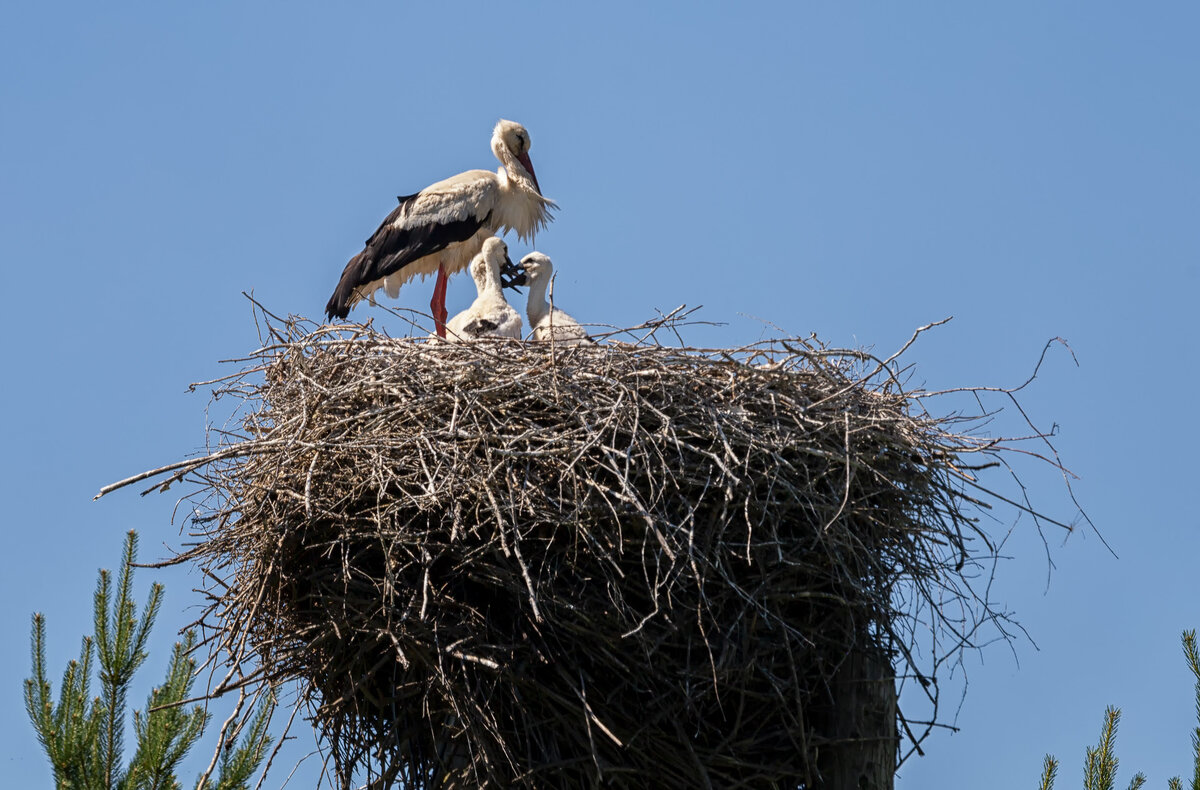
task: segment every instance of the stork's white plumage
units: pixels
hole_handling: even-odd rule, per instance
[[[524,282],[529,288],[527,307],[527,317],[532,331],[531,336],[533,340],[553,340],[570,344],[593,342],[579,323],[569,315],[557,307],[551,307],[546,298],[547,289],[553,276],[554,269],[550,258],[539,252],[531,252],[520,261],[524,274]]]
[[[345,318],[353,305],[364,298],[374,301],[374,293],[382,287],[392,299],[398,295],[400,287],[416,276],[438,275],[431,306],[438,334],[444,336],[446,276],[464,269],[494,233],[514,230],[521,239],[531,238],[552,219],[551,209],[558,208],[554,202],[542,196],[529,154],[530,138],[523,125],[503,119],[496,124],[491,141],[492,151],[503,166],[494,172],[473,169],[434,184],[413,195],[399,198],[399,204],[367,241],[364,250],[349,261],[326,308],[327,317]]]
[[[484,241],[482,250],[471,261],[470,272],[476,284],[478,295],[470,307],[452,318],[445,326],[448,339],[455,342],[468,342],[484,337],[502,337],[520,339],[522,335],[522,323],[519,313],[507,303],[501,288],[500,273],[502,264],[511,264],[505,242],[497,237],[491,237]]]

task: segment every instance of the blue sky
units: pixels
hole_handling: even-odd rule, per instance
[[[116,564],[124,530],[137,528],[147,562],[181,545],[172,495],[91,497],[105,483],[202,449],[207,400],[185,386],[229,370],[217,362],[252,350],[257,339],[243,289],[275,311],[318,317],[344,264],[401,195],[463,169],[496,166],[486,144],[496,118],[515,118],[530,129],[539,181],[562,211],[536,243],[558,268],[557,301],[582,321],[629,325],[685,302],[725,326],[696,328],[693,342],[733,347],[771,334],[763,318],[791,332],[891,353],[921,324],[955,315],[907,353],[926,386],[1013,385],[1025,379],[1049,337],[1066,337],[1080,362],[1056,348],[1022,401],[1035,422],[1059,425],[1058,450],[1079,479],[1074,491],[1119,558],[1087,530],[1049,535],[1054,574],[1033,525],[1001,511],[992,528],[1010,535],[992,593],[1033,638],[972,653],[953,679],[943,709],[961,730],[935,734],[900,772],[899,788],[1034,786],[1045,751],[1063,759],[1062,785],[1074,784],[1107,704],[1122,706],[1122,786],[1140,769],[1155,788],[1188,769],[1194,699],[1178,642],[1181,630],[1200,626],[1199,521],[1191,501],[1199,430],[1190,410],[1200,381],[1193,304],[1200,293],[1200,60],[1198,8],[1188,3],[824,4],[606,4],[362,3],[346,6],[299,2],[268,8],[229,3],[9,4],[0,19],[0,243],[8,308],[0,491],[7,505],[3,629],[14,636],[0,653],[2,772],[12,786],[44,786],[50,775],[19,701],[32,611],[48,614],[51,666],[63,666],[87,631],[96,568]],[[195,574],[142,571],[168,585],[151,668],[159,673],[175,630],[198,616]],[[1026,481],[1037,504],[1068,522],[1076,511],[1053,473],[1031,468]],[[433,283],[406,286],[398,304],[425,310]],[[473,298],[471,282],[458,276],[450,284],[451,313]],[[1004,414],[994,431],[1019,431],[1016,415]]]

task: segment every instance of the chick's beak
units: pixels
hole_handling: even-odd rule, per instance
[[[505,260],[500,273],[501,284],[503,288],[510,288],[520,293],[516,286],[523,286],[527,284],[527,279],[524,271],[506,255]]]

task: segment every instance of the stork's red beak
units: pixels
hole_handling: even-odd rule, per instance
[[[519,161],[531,176],[535,187],[539,195],[541,194],[540,186],[530,158],[526,152],[517,157]]]

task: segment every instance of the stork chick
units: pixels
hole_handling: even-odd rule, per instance
[[[444,327],[451,342],[471,342],[483,337],[502,337],[520,339],[522,335],[522,322],[519,313],[507,303],[501,288],[501,266],[513,267],[505,242],[496,236],[484,241],[482,250],[470,262],[470,272],[476,284],[478,295],[470,307],[453,317]]]
[[[521,261],[522,274],[515,277],[514,284],[528,286],[527,316],[534,340],[552,340],[573,345],[592,341],[579,323],[569,315],[557,307],[551,307],[546,298],[546,293],[554,272],[553,264],[548,256],[536,251],[525,256]]]

